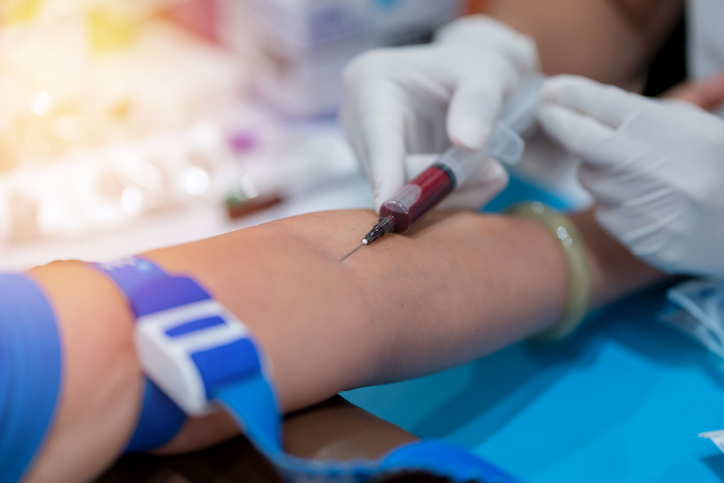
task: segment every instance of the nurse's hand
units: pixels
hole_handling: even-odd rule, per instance
[[[600,224],[635,254],[652,265],[670,273],[682,273],[724,277],[724,121],[705,111],[680,101],[656,101],[582,78],[562,76],[547,80],[543,93],[544,101],[538,116],[546,131],[572,152],[581,158],[580,180],[597,200],[596,216]]]
[[[406,154],[441,153],[452,143],[461,148],[474,151],[482,147],[493,127],[504,99],[521,81],[537,70],[538,58],[534,42],[501,23],[485,16],[471,16],[456,21],[441,29],[437,34],[435,42],[429,45],[375,50],[362,55],[351,63],[344,73],[345,95],[342,117],[347,135],[361,162],[365,173],[374,185],[376,209],[419,170],[419,166],[406,166]],[[504,169],[493,160],[482,165],[478,173],[456,193],[457,203],[453,201],[446,206],[478,208],[505,186],[507,179]]]

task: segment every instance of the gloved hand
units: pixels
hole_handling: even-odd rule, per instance
[[[706,275],[724,279],[724,121],[708,112],[680,101],[662,101],[649,99],[611,86],[605,86],[584,78],[561,76],[547,80],[543,92],[544,102],[539,111],[539,119],[547,132],[582,160],[579,176],[582,183],[597,200],[596,217],[601,225],[635,254],[652,265],[667,272]]]
[[[464,149],[477,150],[483,146],[496,120],[504,99],[521,81],[537,70],[538,58],[534,42],[501,23],[484,16],[471,16],[455,21],[438,31],[435,42],[429,45],[375,50],[362,55],[351,63],[344,73],[345,99],[342,111],[342,120],[349,139],[361,162],[365,173],[374,185],[376,209],[407,181],[414,177],[413,169],[406,165],[406,154],[441,153],[452,143]],[[481,166],[477,174],[451,196],[448,206],[478,208],[507,184],[505,170],[493,160]]]

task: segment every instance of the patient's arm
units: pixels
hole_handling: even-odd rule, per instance
[[[191,274],[251,328],[270,359],[284,412],[293,411],[317,403],[344,389],[402,379],[452,367],[549,328],[560,315],[566,296],[565,264],[556,240],[536,223],[523,219],[460,213],[433,213],[408,236],[388,235],[339,264],[338,259],[354,247],[377,218],[372,212],[359,210],[309,214],[145,254],[170,272]],[[141,374],[131,342],[132,318],[122,294],[102,275],[71,261],[33,270],[57,310],[65,351],[65,377],[60,409],[53,431],[30,480],[74,481],[91,476],[114,461],[132,432],[140,406]],[[605,235],[588,216],[575,219],[589,244],[594,280],[593,304],[599,304],[646,285],[661,275],[639,262]],[[234,426],[225,415],[216,415],[189,422],[168,449],[185,450],[216,442],[233,434]]]

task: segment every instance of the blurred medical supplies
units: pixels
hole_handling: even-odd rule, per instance
[[[720,430],[718,431],[712,431],[699,434],[699,437],[709,439],[724,453],[724,430]]]
[[[264,135],[254,134],[249,128],[229,137],[215,121],[201,121],[186,129],[154,135],[134,143],[119,143],[108,147],[74,153],[45,164],[27,163],[0,176],[0,241],[20,242],[38,238],[59,237],[71,238],[119,228],[143,215],[191,205],[216,205],[222,199],[230,218],[237,218],[291,199],[307,196],[318,189],[350,178],[356,174],[356,164],[350,148],[326,126],[296,130],[291,127],[281,130],[265,125],[259,118],[251,116],[245,123],[254,123]],[[236,119],[241,126],[245,121]]]
[[[661,316],[662,320],[681,330],[708,348],[712,352],[724,360],[724,282],[708,280],[688,280],[668,290],[667,297],[671,303]]]
[[[159,131],[186,127],[201,118],[213,115],[237,101],[245,85],[246,73],[234,55],[199,40],[172,24],[161,21],[150,21],[141,28],[135,41],[121,50],[96,54],[91,46],[84,15],[77,11],[51,20],[42,19],[0,31],[0,64],[4,66],[0,82],[0,102],[4,107],[0,115],[0,150],[4,155],[3,165],[7,167],[24,162],[49,160],[76,150],[136,139]]]
[[[288,132],[258,149],[256,154],[247,155],[241,165],[245,172],[233,180],[224,200],[229,218],[237,218],[291,199],[307,196],[320,188],[350,179],[357,174],[356,162],[352,151],[336,132],[330,133],[328,128],[322,126],[317,129],[304,129],[296,133],[293,128],[288,127]]]
[[[247,69],[236,55],[204,41],[172,23],[153,16],[156,11],[174,1],[99,0],[95,1],[40,2],[21,19],[0,29],[0,105],[0,240],[20,241],[55,235],[77,236],[114,227],[143,214],[204,199],[216,201],[238,170],[238,157],[231,151],[219,121],[228,111],[238,108],[247,78]]]
[[[378,47],[416,43],[430,38],[433,30],[459,15],[463,2],[456,0],[300,0],[296,1],[276,0],[221,0],[220,36],[224,44],[247,54],[250,47],[259,52],[259,70],[255,76],[255,84],[260,93],[277,108],[288,114],[305,116],[334,113],[342,100],[341,72],[348,61],[366,49]],[[249,29],[255,30],[255,36],[249,36]]]
[[[335,123],[307,121],[304,129],[295,123],[283,122],[248,101],[252,73],[260,69],[258,85],[268,84],[269,77],[256,64],[270,52],[292,56],[292,78],[276,77],[275,90],[295,86],[289,93],[296,102],[319,104],[305,89],[313,89],[327,100],[348,57],[369,46],[410,42],[456,14],[457,0],[338,1],[142,0],[0,0],[0,186],[0,241],[33,246],[32,240],[84,240],[91,234],[114,231],[131,223],[147,226],[165,217],[182,220],[170,211],[200,212],[238,217],[284,201],[318,192],[320,187],[341,185],[357,172],[352,153],[342,141]],[[254,24],[262,25],[261,17],[270,22],[264,23],[267,42],[259,42]],[[221,44],[222,37],[234,46],[234,51]],[[286,94],[277,98],[286,106]],[[336,106],[338,99],[323,108]],[[305,54],[295,60],[294,52]]]
[[[232,167],[237,164],[219,127],[212,122],[200,122],[188,129],[151,137],[142,142],[115,145],[105,148],[74,153],[48,164],[24,164],[0,177],[0,240],[21,241],[41,236],[80,236],[91,232],[115,227],[142,214],[204,198],[215,200],[214,195],[224,191]]]
[[[218,41],[219,15],[218,0],[176,0],[168,12],[168,16],[190,30],[203,37],[211,41]]]

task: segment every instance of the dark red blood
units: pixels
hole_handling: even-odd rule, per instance
[[[441,169],[434,166],[431,166],[409,183],[419,186],[422,190],[419,198],[410,208],[407,214],[400,211],[398,206],[395,203],[383,204],[380,210],[380,215],[386,217],[393,216],[395,223],[395,227],[394,231],[397,233],[404,233],[423,215],[431,209],[453,190],[454,186],[449,176]]]

